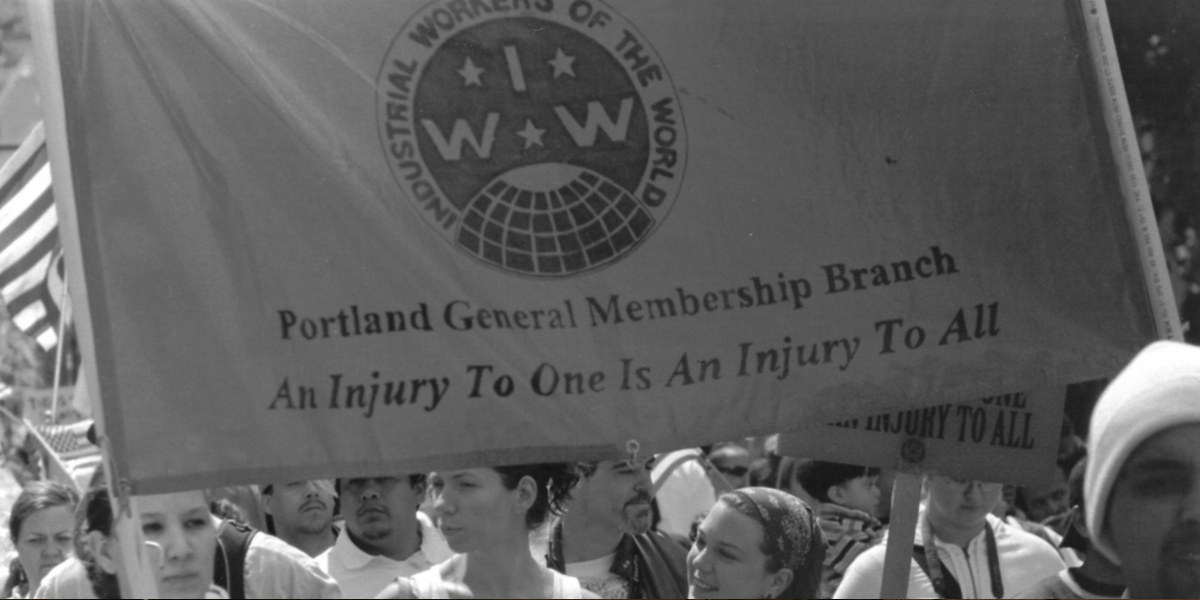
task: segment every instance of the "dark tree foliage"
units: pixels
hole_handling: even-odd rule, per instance
[[[1111,23],[1134,120],[1137,126],[1144,165],[1183,321],[1197,323],[1186,332],[1189,342],[1200,342],[1200,262],[1197,229],[1200,225],[1200,3],[1193,0],[1107,0]]]

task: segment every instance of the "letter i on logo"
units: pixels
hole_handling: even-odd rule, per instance
[[[511,45],[506,45],[504,48],[504,53],[513,89],[518,92],[526,92],[527,88],[524,74],[516,47]]]

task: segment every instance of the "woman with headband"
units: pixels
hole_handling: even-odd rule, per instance
[[[723,494],[698,528],[696,538],[688,555],[687,567],[690,598],[815,598],[819,594],[825,550],[825,541],[812,510],[807,504],[788,493],[770,488],[750,487]]]

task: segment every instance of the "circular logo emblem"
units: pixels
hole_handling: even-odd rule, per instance
[[[604,267],[629,255],[666,218],[680,188],[686,163],[686,135],[678,98],[661,59],[633,25],[598,0],[438,0],[417,11],[393,40],[379,75],[378,121],[384,151],[397,184],[428,222],[457,248],[486,264],[512,273],[542,277],[565,277]]]

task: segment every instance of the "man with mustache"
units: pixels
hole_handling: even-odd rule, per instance
[[[339,531],[333,524],[336,495],[333,480],[312,480],[274,483],[265,486],[262,490],[264,509],[268,517],[268,532],[315,558],[333,546]]]
[[[427,516],[417,510],[425,495],[426,475],[420,474],[406,476],[338,479],[338,484],[346,526],[333,546],[317,558],[318,563],[336,580],[347,598],[369,598],[375,596],[398,577],[408,577],[446,560],[453,554],[442,535]]]
[[[651,531],[653,497],[650,475],[653,459],[634,461],[625,460],[577,463],[582,478],[573,489],[564,514],[552,530],[546,559],[549,567],[579,579],[583,587],[605,598],[681,598],[686,596],[686,553],[680,545],[659,533]]]
[[[1140,352],[1107,388],[1096,405],[1091,418],[1088,444],[1092,454],[1087,465],[1083,487],[1087,528],[1092,534],[1092,547],[1120,566],[1131,598],[1200,598],[1200,348],[1175,342],[1155,342]]]

